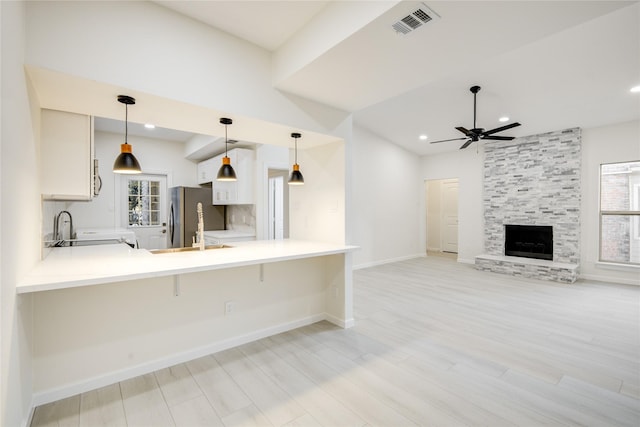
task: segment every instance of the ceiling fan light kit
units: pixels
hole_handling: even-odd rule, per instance
[[[461,149],[467,148],[472,143],[481,140],[502,140],[506,141],[515,139],[515,137],[493,135],[496,133],[522,125],[520,123],[516,122],[486,131],[482,128],[477,127],[476,123],[477,109],[477,94],[482,87],[475,85],[470,88],[470,90],[473,94],[474,98],[473,121],[473,128],[469,130],[463,127],[456,127],[456,129],[465,135],[465,137],[434,141],[431,142],[432,144],[437,143],[460,140],[466,140],[460,148]]]

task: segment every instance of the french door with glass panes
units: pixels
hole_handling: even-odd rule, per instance
[[[139,247],[146,249],[163,249],[167,247],[166,209],[167,205],[167,179],[165,175],[140,174],[142,175],[123,175],[123,205],[124,223],[130,230],[135,232]]]

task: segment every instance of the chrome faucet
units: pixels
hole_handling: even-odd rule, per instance
[[[198,227],[195,238],[193,236],[192,247],[198,247],[201,251],[205,249],[204,228],[204,224],[202,202],[197,202]]]
[[[60,217],[64,214],[68,215],[69,220],[67,221],[70,225],[69,232],[69,240],[72,240],[74,238],[73,223],[72,217],[69,211],[63,210],[56,215],[54,219],[53,236],[53,240],[56,240],[55,246],[64,246],[64,239],[61,232],[59,227],[59,223]],[[70,246],[72,246],[72,242],[69,242]]]

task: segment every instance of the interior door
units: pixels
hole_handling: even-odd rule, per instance
[[[124,176],[123,183],[123,212],[125,216],[124,221],[128,229],[135,232],[139,247],[146,249],[163,249],[167,247],[167,212],[168,200],[166,175],[141,174]]]
[[[442,182],[442,222],[442,231],[441,235],[443,252],[447,252],[458,253],[458,179],[453,180],[446,180]]]

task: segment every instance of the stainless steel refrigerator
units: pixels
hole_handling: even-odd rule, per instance
[[[204,222],[205,230],[221,230],[225,229],[224,206],[212,206],[212,190],[209,188],[202,188],[184,187],[173,187],[169,189],[170,197],[168,237],[168,247],[188,247],[192,245],[192,238],[196,234],[198,222],[197,210],[197,203],[201,202],[203,206]]]

